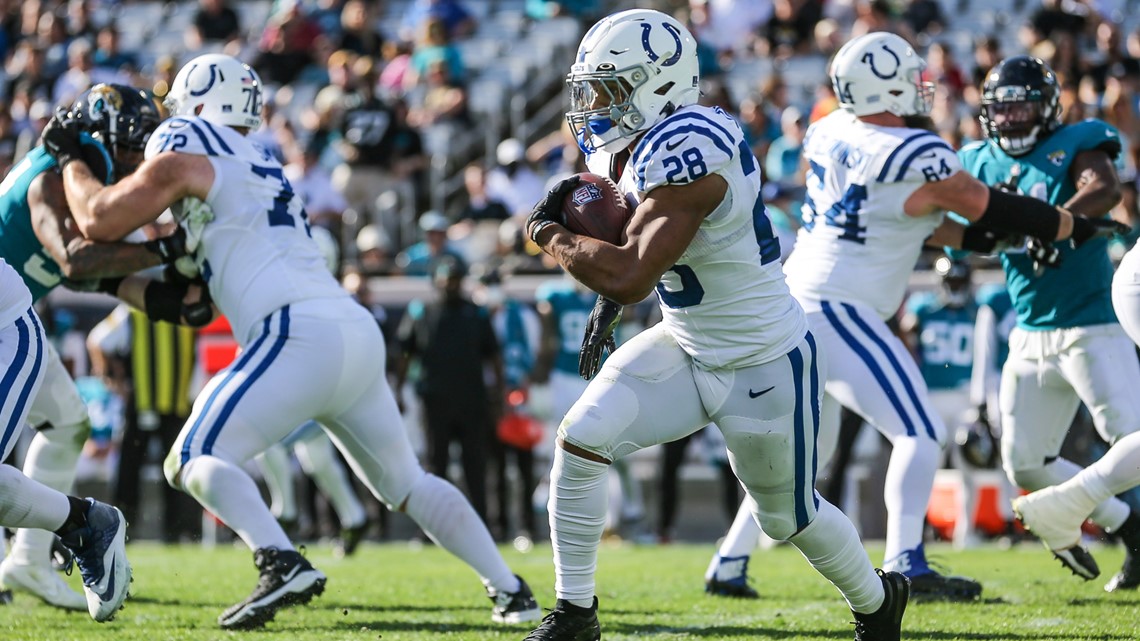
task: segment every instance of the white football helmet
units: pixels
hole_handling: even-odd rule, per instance
[[[172,115],[190,116],[197,115],[210,122],[235,127],[257,128],[261,125],[262,95],[263,86],[257,73],[248,65],[230,56],[222,54],[207,54],[196,57],[179,70],[163,103]]]
[[[584,149],[589,152],[598,149],[614,152],[626,147],[636,136],[659,122],[678,108],[696,103],[699,97],[699,74],[695,39],[681,23],[666,14],[653,10],[635,9],[613,14],[596,23],[584,36],[566,81],[569,89],[571,105],[566,117]]]
[[[832,83],[840,105],[857,117],[886,112],[899,116],[924,115],[930,111],[934,88],[933,83],[923,82],[921,75],[926,66],[925,62],[903,38],[891,33],[877,32],[861,36],[846,43],[836,54],[831,66]]]

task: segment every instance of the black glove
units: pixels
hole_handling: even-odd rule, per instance
[[[211,296],[205,282],[200,279],[192,283],[201,287],[201,296],[199,301],[194,303],[189,304],[183,303],[182,308],[182,317],[190,327],[198,328],[206,326],[213,320],[214,316]]]
[[[540,231],[551,224],[565,225],[565,217],[562,208],[565,197],[580,183],[580,176],[576,174],[568,178],[562,180],[549,190],[545,197],[535,205],[527,220],[526,229],[529,238],[538,245],[537,237]]]
[[[1062,257],[1060,251],[1053,243],[1047,242],[1035,237],[1029,237],[1025,245],[1026,253],[1033,261],[1035,274],[1039,276],[1043,273],[1046,268],[1057,268],[1061,265]]]
[[[188,282],[197,282],[200,276],[199,269],[187,247],[187,234],[180,224],[171,235],[142,243],[145,248],[159,256],[163,264],[167,266],[166,277],[169,282],[183,281]]]
[[[100,278],[80,280],[75,280],[67,278],[61,278],[61,284],[66,288],[77,292],[94,293],[105,293],[113,296],[117,295],[119,285],[125,279],[122,277],[114,277],[110,278]]]
[[[61,107],[49,121],[41,134],[43,147],[61,169],[74,160],[83,160],[83,153],[80,138],[81,132],[78,121]]]
[[[583,341],[579,355],[579,373],[584,379],[588,380],[595,376],[600,369],[604,350],[608,349],[610,353],[616,350],[616,343],[613,336],[614,332],[620,321],[622,313],[622,306],[600,295],[588,318]]]
[[[1090,239],[1097,237],[1106,237],[1118,234],[1127,234],[1132,230],[1129,226],[1106,217],[1102,218],[1091,218],[1078,214],[1073,214],[1073,226],[1070,240],[1074,248],[1078,248]]]

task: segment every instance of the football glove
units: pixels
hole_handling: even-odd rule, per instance
[[[1124,235],[1132,231],[1129,226],[1106,217],[1102,218],[1092,218],[1078,214],[1073,214],[1073,226],[1070,238],[1073,248],[1078,248],[1090,239],[1098,237],[1106,237],[1118,234]]]
[[[175,268],[167,270],[167,276],[173,278],[181,278],[189,281],[196,279],[199,275],[199,270],[188,248],[186,232],[180,224],[171,235],[142,243],[144,247],[159,257],[163,265]]]
[[[545,197],[536,204],[527,220],[526,227],[528,237],[538,245],[537,236],[543,229],[552,224],[565,225],[565,216],[562,210],[564,198],[580,183],[580,176],[574,175],[560,181],[549,190]]]
[[[201,294],[200,298],[197,302],[188,304],[184,302],[182,306],[181,314],[187,325],[191,327],[198,328],[206,326],[213,320],[214,316],[212,301],[208,288],[204,281],[198,280],[192,282],[201,288]]]
[[[611,353],[616,350],[616,343],[614,337],[614,332],[620,321],[623,309],[621,305],[600,295],[588,318],[583,340],[579,355],[579,373],[584,379],[588,380],[594,377],[600,369],[605,349]]]
[[[1034,270],[1036,275],[1039,276],[1048,268],[1057,268],[1061,265],[1062,257],[1059,249],[1052,243],[1043,241],[1035,237],[1029,237],[1026,242],[1025,247],[1026,253],[1033,261]]]
[[[46,125],[41,135],[43,147],[61,169],[74,160],[83,160],[83,153],[80,138],[81,134],[80,123],[61,107]]]

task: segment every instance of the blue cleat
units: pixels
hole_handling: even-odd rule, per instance
[[[127,595],[131,579],[131,568],[125,553],[126,519],[116,507],[87,498],[89,505],[86,516],[87,524],[61,537],[61,543],[72,552],[83,581],[89,614],[96,622],[104,622],[111,619],[120,608]]]

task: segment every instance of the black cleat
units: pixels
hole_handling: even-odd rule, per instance
[[[504,592],[493,595],[489,593],[488,597],[493,601],[492,620],[497,623],[512,624],[535,621],[541,618],[541,610],[537,604],[532,592],[527,583],[519,576],[515,575],[519,582],[519,590],[510,593]]]
[[[12,603],[13,595],[11,590],[0,590],[0,605],[6,605]]]
[[[356,550],[363,538],[368,526],[368,522],[364,521],[359,525],[341,530],[340,536],[335,545],[334,550],[334,555],[340,558],[351,556]]]
[[[1140,553],[1135,552],[1128,550],[1121,570],[1115,575],[1110,580],[1104,587],[1105,591],[1112,592],[1119,590],[1134,590],[1140,586]]]
[[[964,577],[943,575],[932,571],[920,575],[908,577],[910,581],[910,592],[916,600],[965,601],[972,601],[978,599],[983,591],[980,582]]]
[[[706,579],[705,592],[711,595],[747,599],[759,599],[759,593],[749,584],[747,570],[750,557],[746,555],[741,557],[722,557],[718,555],[717,560],[717,565],[712,578]],[[728,579],[718,579],[717,574],[724,575],[736,575]]]
[[[590,609],[579,607],[561,599],[557,600],[555,608],[544,617],[540,626],[526,636],[523,641],[600,641],[601,637],[600,625],[597,616],[598,602],[596,596]]]
[[[910,593],[910,582],[907,577],[897,572],[885,572],[875,569],[883,584],[885,595],[883,603],[875,613],[863,614],[852,611],[855,621],[855,641],[900,641],[902,618],[907,605]]]
[[[285,607],[306,603],[323,592],[326,581],[325,575],[312,567],[307,560],[294,550],[280,550],[276,548],[263,548],[254,551],[254,561],[260,572],[259,583],[249,597],[228,609],[219,617],[218,622],[223,629],[247,629],[259,627],[273,619],[277,610]]]

